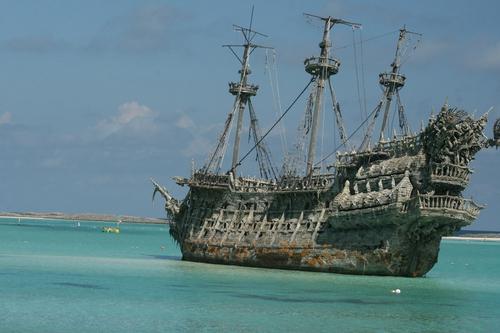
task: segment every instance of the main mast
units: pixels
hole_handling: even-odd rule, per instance
[[[331,46],[330,35],[330,31],[335,24],[341,24],[359,28],[360,24],[352,23],[344,20],[331,17],[321,17],[309,14],[305,15],[319,19],[325,22],[322,41],[318,44],[321,50],[319,58],[313,57],[305,60],[305,71],[314,77],[316,84],[316,90],[314,96],[314,105],[312,118],[311,131],[307,160],[306,175],[311,176],[314,171],[314,164],[316,149],[318,129],[318,125],[322,108],[322,102],[324,93],[325,83],[329,79],[331,75],[335,75],[339,71],[340,61],[330,57],[330,50]],[[340,115],[336,101],[332,101],[337,118],[339,123]],[[344,126],[340,126],[342,131]]]

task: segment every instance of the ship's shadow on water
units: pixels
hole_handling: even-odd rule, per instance
[[[367,300],[355,298],[323,299],[325,298],[296,298],[276,296],[266,295],[247,294],[239,293],[230,293],[231,297],[248,299],[252,299],[268,301],[287,303],[300,303],[323,304],[343,304],[366,305],[400,305],[406,303],[402,300]],[[436,305],[450,307],[455,307],[455,304],[444,303],[434,304],[429,303],[429,305]]]
[[[64,282],[54,282],[53,285],[68,287],[82,288],[85,289],[102,290],[106,290],[110,288],[107,288],[102,286],[91,284],[82,283]]]
[[[181,261],[181,256],[169,255],[154,255],[144,254],[144,256],[154,259],[165,260]]]
[[[266,295],[262,295],[233,293],[230,296],[238,298],[251,299],[280,302],[287,303],[305,303],[326,304],[330,304],[341,303],[348,304],[371,305],[379,305],[398,304],[402,302],[397,301],[386,301],[366,300],[351,298],[332,299],[310,298],[297,298],[285,297]]]

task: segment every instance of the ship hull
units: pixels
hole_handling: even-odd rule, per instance
[[[349,274],[418,277],[423,276],[434,266],[437,260],[442,236],[449,235],[472,221],[472,216],[452,214],[446,209],[426,210],[415,204],[416,199],[412,199],[403,204],[395,203],[376,208],[343,212],[321,209],[300,212],[294,211],[287,212],[268,220],[269,213],[253,211],[219,211],[214,214],[212,210],[200,209],[206,213],[193,214],[202,218],[191,218],[184,228],[174,229],[173,236],[179,241],[183,260],[218,264]]]
[[[208,244],[191,242],[184,242],[183,247],[183,260],[216,264],[294,270],[360,275],[402,276],[411,277],[417,277],[424,276],[436,263],[439,250],[440,239],[436,238],[426,244],[416,244],[412,252],[402,253],[398,251],[378,251],[364,252],[356,250],[342,250],[330,246],[312,247],[298,247],[291,245],[287,246],[259,247],[248,246]],[[408,257],[407,263],[402,266],[401,257]]]

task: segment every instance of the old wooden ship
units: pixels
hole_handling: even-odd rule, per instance
[[[325,91],[331,94],[332,106],[344,150],[350,138],[345,131],[339,105],[336,101],[330,78],[339,71],[340,62],[331,56],[330,30],[336,25],[358,26],[342,19],[309,15],[324,23],[319,56],[305,59],[305,71],[311,75],[311,92],[305,113],[309,119],[306,131],[308,144],[305,172],[300,174],[286,162],[280,173],[270,165],[270,153],[264,142],[265,135],[261,134],[251,99],[257,94],[258,86],[249,83],[249,58],[252,51],[260,46],[253,43],[253,37],[262,35],[250,28],[236,27],[244,35],[243,55],[239,58],[241,65],[239,82],[229,83],[229,92],[235,96],[234,104],[215,148],[205,165],[191,174],[190,178],[175,177],[177,184],[190,187],[183,201],[175,200],[165,188],[153,180],[154,188],[166,199],[165,208],[171,221],[170,234],[180,246],[183,260],[212,263],[355,274],[406,276],[414,277],[426,274],[437,261],[441,238],[471,224],[478,215],[482,207],[461,195],[469,182],[471,171],[469,164],[481,148],[500,146],[500,120],[495,123],[493,140],[483,135],[488,113],[476,119],[461,110],[444,105],[438,114],[430,118],[426,126],[416,133],[410,131],[399,97],[399,90],[404,86],[406,78],[400,71],[403,42],[410,32],[404,28],[400,30],[395,58],[391,65],[391,71],[380,74],[379,79],[383,94],[375,109],[367,116],[365,135],[359,148],[336,153],[336,160],[327,173],[317,168],[316,147]],[[249,127],[255,143],[251,151],[257,153],[260,178],[241,177],[237,172],[242,160],[239,153],[244,112],[248,109],[251,121]],[[230,171],[221,172],[222,159],[227,148],[233,122],[236,122]],[[388,134],[388,120],[392,99],[397,101],[395,111],[399,118],[400,135]],[[376,143],[371,143],[372,134],[380,118],[380,131]],[[235,45],[226,45],[234,52]]]

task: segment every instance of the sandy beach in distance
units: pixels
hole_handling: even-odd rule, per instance
[[[0,219],[17,219],[22,220],[26,219],[33,220],[46,220],[49,218],[41,217],[32,217],[18,216],[0,215]]]
[[[500,241],[500,237],[470,237],[464,236],[466,237],[456,236],[451,236],[447,237],[443,237],[442,239],[447,240],[456,240],[475,241],[496,241],[496,242]]]

